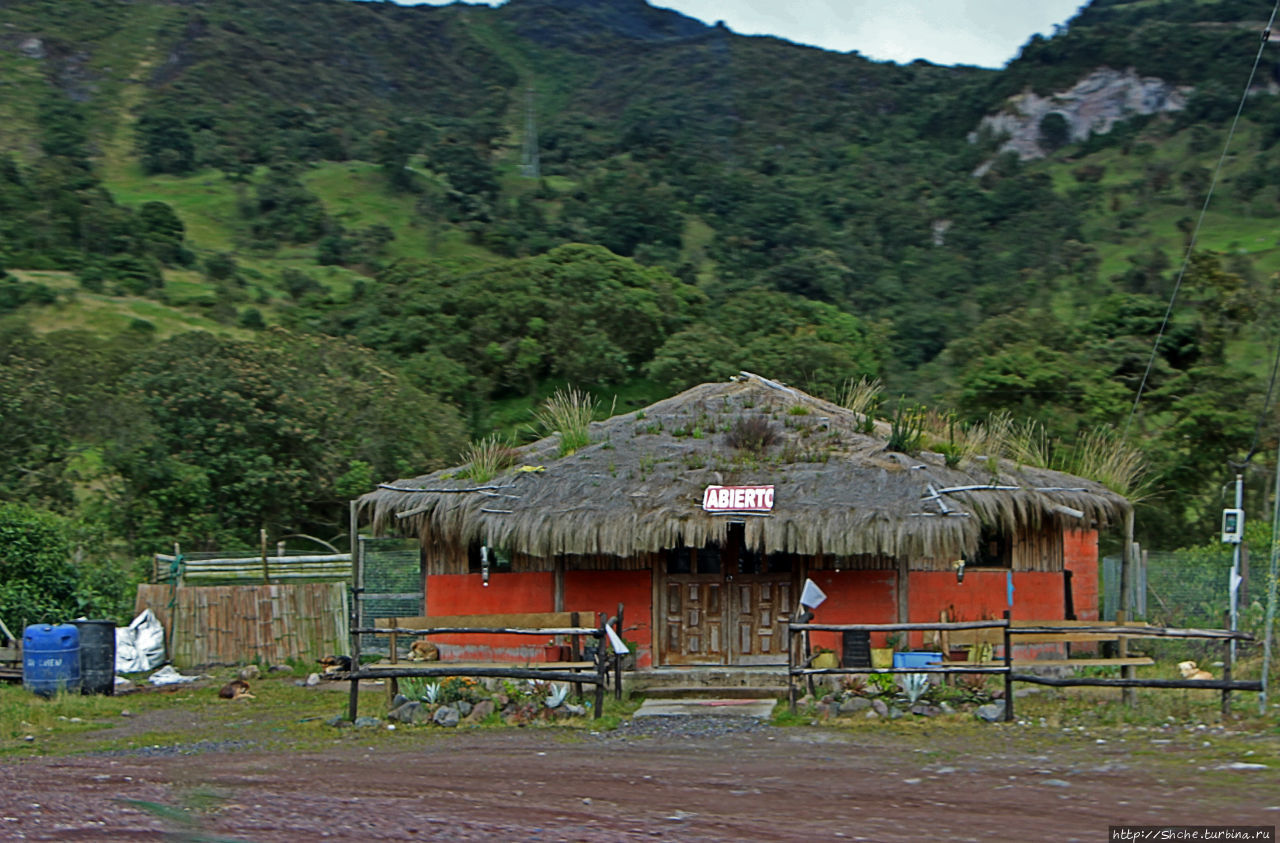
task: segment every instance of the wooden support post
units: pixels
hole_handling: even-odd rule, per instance
[[[260,529],[260,544],[261,560],[264,584],[270,584],[270,578],[268,562],[268,552],[267,529],[264,527]]]
[[[389,634],[389,660],[391,664],[398,664],[398,634],[394,631]],[[388,706],[390,707],[395,696],[399,693],[398,688],[398,677],[391,677],[386,680],[386,693]],[[398,627],[398,619],[392,617],[390,620],[392,628]]]
[[[605,632],[605,621],[602,619],[599,629],[597,651],[597,683],[595,689],[595,697],[593,719],[598,719],[602,716],[607,678],[606,650],[609,649],[607,636]]]
[[[1233,659],[1235,638],[1224,643],[1223,674],[1224,681],[1228,682],[1232,679]],[[1231,707],[1231,692],[1229,686],[1222,689],[1221,712],[1224,723],[1230,715]],[[1230,626],[1229,613],[1225,623]]]
[[[1011,722],[1014,718],[1014,702],[1012,664],[1012,647],[1010,629],[1011,611],[1006,609],[1003,614],[1005,625],[1002,630],[1003,637],[1004,659],[1004,696],[1005,700],[1004,721]]]
[[[1136,708],[1136,693],[1133,687],[1125,686],[1122,690],[1122,703],[1129,708]],[[1121,658],[1127,657],[1127,637],[1121,636],[1117,640],[1117,656]],[[1134,679],[1136,668],[1132,665],[1123,665],[1121,669],[1122,677],[1126,679]],[[1117,614],[1117,624],[1124,625],[1127,614],[1121,609]]]
[[[788,622],[786,635],[787,657],[787,677],[789,709],[793,715],[797,710],[797,697],[795,683],[795,678],[793,673],[795,662],[795,636],[791,629],[790,622]]]
[[[623,679],[622,681],[622,666],[621,661],[616,663],[615,686],[615,700],[622,700]],[[624,626],[623,622],[624,612],[624,605],[620,602],[617,607],[616,624],[615,630],[622,639]]]

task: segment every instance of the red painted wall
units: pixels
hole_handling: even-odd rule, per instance
[[[637,668],[647,668],[653,665],[652,638],[652,573],[648,570],[635,571],[566,571],[565,576],[565,606],[567,610],[576,611],[588,610],[607,613],[610,617],[615,614],[618,602],[624,605],[624,638],[637,644]]]
[[[1064,563],[1066,568],[1072,572],[1072,589],[1075,612],[1079,620],[1098,620],[1099,613],[1098,534],[1096,530],[1077,530],[1064,532],[1063,543]]]
[[[485,588],[480,574],[437,575],[427,578],[426,608],[428,616],[547,612],[553,611],[553,574],[549,572],[528,573],[496,573],[491,576],[489,585]],[[444,660],[479,660],[500,659],[522,661],[543,659],[543,648],[548,642],[529,635],[456,635],[432,637]]]
[[[815,612],[814,623],[893,623],[896,618],[896,571],[833,571],[811,571],[810,577],[828,597]],[[823,646],[841,653],[841,634],[833,632],[816,632],[811,635],[812,647]],[[877,633],[872,635],[872,647],[885,647],[885,634]]]
[[[967,570],[963,582],[958,584],[954,572],[911,571],[909,586],[909,622],[937,622],[942,611],[947,611],[948,620],[959,621],[1000,618],[1009,605],[1007,601],[1007,572],[1002,570]],[[1063,618],[1065,605],[1064,577],[1059,572],[1013,572],[1014,594],[1011,618],[1022,620],[1051,620]],[[914,647],[922,646],[923,632],[910,633],[910,644]]]

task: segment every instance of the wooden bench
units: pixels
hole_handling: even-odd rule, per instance
[[[1070,631],[1072,627],[1096,627],[1102,625],[1116,625],[1101,621],[1038,621],[1016,620],[1010,624],[1010,640],[1013,645],[1028,644],[1060,644],[1127,641],[1128,637],[1110,633]],[[1096,667],[1103,666],[1130,667],[1155,665],[1154,660],[1147,656],[1128,654],[1114,657],[1060,658],[1012,658],[1012,667]],[[943,651],[960,646],[975,647],[987,644],[993,647],[1003,644],[1003,631],[998,629],[981,629],[943,633]],[[1047,633],[1043,632],[1019,634],[1018,628],[1033,628],[1042,629],[1046,627],[1061,628],[1062,632]],[[980,666],[1004,665],[1003,660],[988,659],[963,662]],[[1137,631],[1150,626],[1142,622],[1125,622],[1123,627],[1133,627]],[[944,664],[950,660],[944,656]]]

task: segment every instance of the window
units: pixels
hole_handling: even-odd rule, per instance
[[[511,554],[509,550],[502,548],[487,547],[489,569],[491,573],[510,572],[511,568]],[[473,573],[482,573],[482,545],[474,542],[468,549],[468,572]]]
[[[977,551],[968,563],[975,567],[985,567],[1008,568],[1012,567],[1011,543],[1006,535],[992,528],[984,528],[981,534]]]
[[[686,547],[672,548],[666,551],[667,574],[711,574],[720,573],[722,569],[721,548],[714,544],[709,544],[704,547],[695,549]]]

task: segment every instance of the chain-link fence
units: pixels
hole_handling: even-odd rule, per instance
[[[416,540],[399,538],[374,538],[361,536],[360,540],[361,552],[361,593],[358,601],[359,611],[358,627],[369,626],[374,618],[407,617],[418,617],[425,614],[425,605],[420,548]],[[363,650],[386,654],[390,643],[386,636],[364,636],[361,646]]]
[[[1225,628],[1228,624],[1230,571],[1232,566],[1232,549],[1228,544],[1217,548],[1196,548],[1174,552],[1147,552],[1144,560],[1136,560],[1130,572],[1130,596],[1131,618],[1160,626],[1190,628]],[[1264,629],[1268,559],[1255,560],[1253,565],[1242,564],[1243,579],[1239,595],[1239,628],[1254,635],[1259,641],[1250,647],[1260,647]],[[1101,569],[1104,619],[1113,620],[1120,603],[1120,556],[1108,556],[1103,559]],[[1143,647],[1170,647],[1177,651],[1164,654],[1201,660],[1221,658],[1220,647],[1200,642],[1143,642]]]

